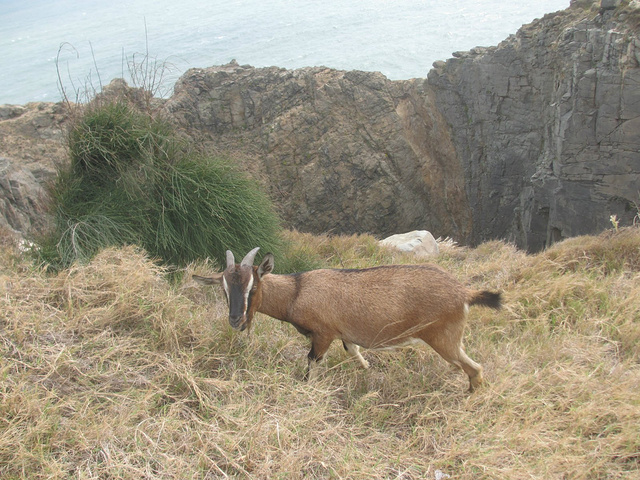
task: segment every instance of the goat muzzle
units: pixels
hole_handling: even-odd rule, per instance
[[[233,329],[241,331],[243,331],[247,328],[248,322],[246,321],[246,317],[245,315],[237,316],[231,316],[230,314],[229,319],[229,323]]]

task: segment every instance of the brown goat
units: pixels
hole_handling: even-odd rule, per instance
[[[359,346],[370,349],[388,349],[416,343],[426,343],[451,364],[462,369],[469,376],[471,392],[482,383],[482,367],[467,356],[463,349],[462,340],[468,306],[482,305],[496,309],[500,308],[500,293],[474,290],[465,287],[442,269],[433,265],[393,265],[362,269],[324,269],[285,275],[270,274],[275,266],[273,254],[267,254],[258,267],[253,265],[257,249],[250,251],[240,264],[236,264],[232,252],[227,251],[227,267],[223,272],[211,277],[192,276],[199,283],[210,285],[222,283],[229,306],[229,322],[233,328],[243,330],[250,326],[256,311],[292,324],[298,331],[311,339],[307,377],[314,375],[316,365],[324,356],[333,340],[341,339],[345,348],[366,369],[369,365],[359,352]]]

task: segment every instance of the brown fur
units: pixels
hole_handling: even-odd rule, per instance
[[[500,307],[500,293],[471,290],[461,284],[445,271],[433,265],[386,266],[359,270],[317,270],[291,275],[270,275],[273,265],[273,256],[267,255],[259,267],[253,267],[254,293],[246,320],[249,326],[255,310],[291,324],[311,338],[312,346],[309,356],[309,375],[313,366],[322,359],[332,342],[337,339],[342,340],[346,349],[366,367],[367,363],[358,352],[357,346],[371,349],[390,348],[420,340],[430,345],[447,361],[463,369],[470,379],[470,391],[482,384],[482,368],[465,354],[462,343],[468,305],[484,305],[496,309]]]

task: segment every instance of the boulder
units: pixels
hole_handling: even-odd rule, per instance
[[[621,0],[601,0],[601,10],[612,10],[616,8],[621,5]]]
[[[16,166],[5,157],[0,157],[0,225],[15,232],[29,232],[44,222],[46,211],[42,199],[44,193],[42,185],[29,169]]]
[[[437,241],[429,231],[423,230],[417,230],[401,234],[392,235],[380,241],[381,245],[391,247],[404,252],[411,252],[420,257],[427,257],[439,254],[439,247]]]

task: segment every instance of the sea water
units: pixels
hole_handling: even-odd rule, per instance
[[[290,69],[308,66],[324,66],[336,69],[378,71],[394,80],[426,76],[434,61],[447,59],[456,51],[497,44],[534,19],[569,6],[569,0],[544,0],[512,2],[501,0],[223,0],[0,0],[0,103],[22,104],[33,101],[60,101],[63,89],[72,100],[78,92],[98,89],[116,77],[123,77],[131,83],[131,71],[141,71],[164,76],[137,80],[154,86],[160,95],[169,96],[176,79],[190,67],[203,68],[227,63],[232,60],[257,67],[276,66]]]

